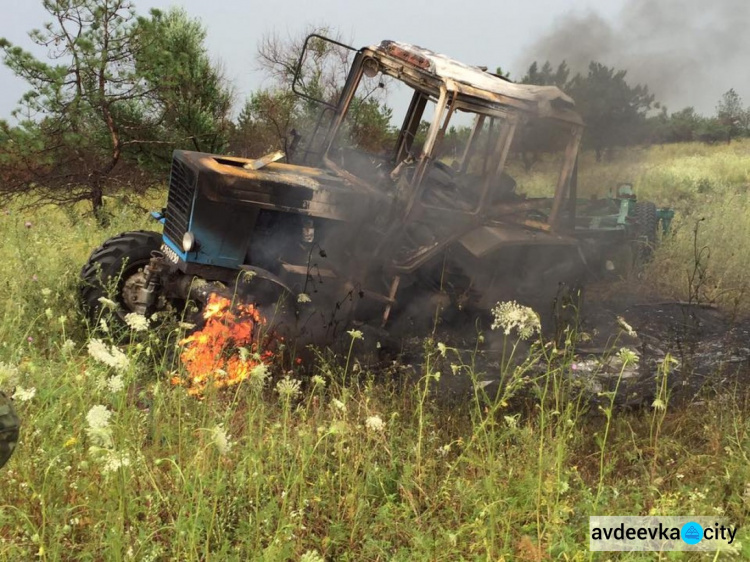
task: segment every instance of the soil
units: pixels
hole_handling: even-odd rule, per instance
[[[575,345],[575,358],[568,375],[580,381],[593,401],[610,400],[605,393],[617,389],[616,403],[622,406],[652,405],[665,371],[670,404],[699,400],[707,393],[729,391],[750,381],[750,318],[734,318],[730,313],[702,303],[685,303],[665,300],[610,286],[587,288],[585,305],[578,321],[578,331],[586,335]],[[507,357],[514,338],[506,338],[500,333],[486,329],[492,322],[488,313],[454,311],[444,315],[439,323],[402,319],[389,330],[389,336],[376,332],[366,333],[365,341],[388,341],[374,353],[377,362],[393,371],[394,362],[407,377],[418,378],[424,359],[424,337],[431,334],[434,341],[459,350],[464,363],[473,362],[481,386],[490,392],[499,385],[504,344]],[[470,378],[451,374],[450,357],[440,362],[441,375],[436,391],[440,397],[449,399],[473,395]],[[638,363],[623,367],[615,352],[624,347],[638,354]],[[542,325],[546,338],[554,338],[556,331],[554,314],[542,312]],[[522,359],[527,356],[528,346],[521,342],[514,357]],[[477,346],[477,335],[481,332],[485,340]],[[626,325],[633,329],[629,336]],[[666,369],[664,362],[671,357]],[[534,306],[543,312],[545,307]]]

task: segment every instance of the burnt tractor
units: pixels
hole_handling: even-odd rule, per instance
[[[295,331],[332,331],[355,320],[387,326],[394,315],[436,300],[445,308],[489,307],[499,300],[515,299],[537,306],[566,287],[578,287],[590,276],[622,269],[622,248],[648,248],[655,242],[660,221],[670,217],[650,203],[637,202],[630,185],[619,186],[609,197],[578,199],[577,158],[584,125],[572,99],[556,87],[523,85],[410,44],[385,41],[378,45],[355,50],[332,41],[336,48],[351,49],[352,63],[338,101],[314,100],[322,110],[309,135],[286,154],[279,152],[255,159],[178,150],[174,152],[166,207],[153,217],[163,225],[163,232],[135,231],[114,236],[93,252],[83,269],[82,302],[93,319],[99,314],[102,296],[117,300],[121,313],[151,314],[191,302],[201,307],[213,293],[267,307],[266,316],[294,325]],[[404,108],[388,146],[373,146],[357,131],[350,109],[371,92],[374,87],[398,88]],[[543,156],[535,168],[523,160],[532,149]],[[310,35],[305,46],[331,40]]]

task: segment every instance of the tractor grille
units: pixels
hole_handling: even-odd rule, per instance
[[[181,161],[175,158],[172,165],[168,198],[165,216],[166,220],[164,230],[165,234],[179,247],[181,247],[183,236],[188,229],[191,210],[194,193],[195,173]]]

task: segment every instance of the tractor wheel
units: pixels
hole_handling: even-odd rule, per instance
[[[133,231],[120,234],[104,242],[101,246],[94,250],[82,270],[81,275],[80,301],[85,313],[90,321],[97,323],[103,304],[98,300],[103,297],[113,300],[119,305],[119,314],[123,315],[133,311],[133,297],[128,298],[128,293],[138,286],[139,276],[143,276],[142,269],[149,262],[152,252],[160,248],[163,235],[150,231]]]
[[[656,205],[652,202],[644,201],[646,202],[637,202],[635,206],[635,211],[637,223],[635,232],[636,236],[635,240],[637,245],[637,258],[641,264],[648,260],[653,253],[658,237],[658,218]]]

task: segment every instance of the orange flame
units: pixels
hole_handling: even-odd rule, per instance
[[[274,353],[270,351],[260,353],[256,327],[264,325],[266,321],[252,304],[232,304],[230,300],[214,294],[210,296],[203,314],[205,321],[204,327],[180,341],[179,345],[183,348],[180,357],[185,369],[185,377],[174,376],[171,384],[187,386],[189,395],[202,396],[209,384],[219,389],[236,385],[249,377],[253,369],[262,363],[269,363]]]

